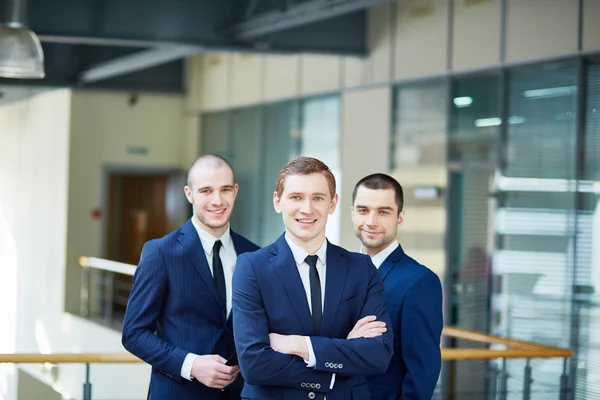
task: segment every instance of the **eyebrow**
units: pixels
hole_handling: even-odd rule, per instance
[[[305,193],[295,192],[291,193],[290,192],[289,196],[304,195],[305,195]],[[321,192],[317,192],[315,193],[314,193],[309,194],[313,196],[317,195],[322,196],[326,196],[326,194]]]
[[[376,209],[381,210],[386,210],[393,211],[395,210],[391,207],[387,206],[382,206],[384,207],[379,207]],[[368,206],[360,205],[356,205],[355,208],[366,209],[370,208]]]
[[[198,188],[198,191],[207,190],[213,188],[210,186],[204,186],[206,187],[202,187]],[[220,189],[228,188],[232,188],[235,186],[233,185],[225,185],[220,187],[222,188]]]

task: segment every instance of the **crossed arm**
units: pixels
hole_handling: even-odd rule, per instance
[[[233,286],[234,330],[236,334],[236,346],[242,372],[247,382],[254,385],[280,386],[303,389],[302,382],[316,383],[312,387],[318,386],[318,391],[325,392],[329,391],[332,374],[361,375],[380,373],[386,370],[393,351],[392,346],[393,335],[380,324],[372,324],[374,318],[384,323],[389,323],[383,285],[374,265],[372,269],[367,298],[361,313],[363,317],[346,339],[319,337],[309,337],[317,360],[314,368],[307,368],[308,350],[305,337],[297,336],[269,335],[267,318],[263,307],[260,287],[251,261],[246,256],[240,256],[237,261]]]

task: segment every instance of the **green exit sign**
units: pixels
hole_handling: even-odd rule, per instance
[[[139,146],[130,146],[126,148],[126,153],[132,155],[141,155],[146,156],[149,152],[147,147]]]

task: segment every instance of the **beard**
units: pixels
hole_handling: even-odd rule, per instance
[[[364,247],[371,249],[380,249],[385,247],[395,239],[395,235],[383,235],[379,238],[373,239],[368,238],[364,232],[359,230],[357,233],[357,235]]]

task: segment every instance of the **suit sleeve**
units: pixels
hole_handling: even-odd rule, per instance
[[[384,373],[387,369],[393,353],[393,337],[392,326],[387,309],[384,287],[380,275],[369,258],[365,256],[365,260],[368,264],[369,278],[368,291],[365,302],[360,314],[360,318],[370,315],[375,315],[378,321],[384,321],[388,328],[386,334],[373,338],[366,338],[346,339],[319,337],[310,337],[316,357],[316,370],[331,372],[341,375],[370,375]]]
[[[332,377],[331,373],[319,372],[307,367],[305,362],[301,358],[274,351],[270,346],[267,316],[262,304],[261,289],[252,264],[246,253],[238,257],[233,278],[233,321],[236,349],[241,372],[246,382],[252,385],[277,386],[328,393]]]
[[[177,381],[181,380],[181,368],[185,359],[187,352],[170,344],[155,334],[158,319],[160,315],[167,292],[167,277],[164,260],[159,248],[154,242],[148,242],[144,246],[139,264],[134,274],[132,290],[130,294],[124,320],[122,334],[122,344],[128,351]]]
[[[402,395],[401,400],[418,400],[432,397],[441,369],[441,348],[440,343],[443,324],[442,301],[442,290],[440,280],[433,272],[429,272],[417,280],[409,290],[403,306],[401,324],[403,329],[399,332],[402,352],[402,357],[407,369],[405,377],[402,383]]]

